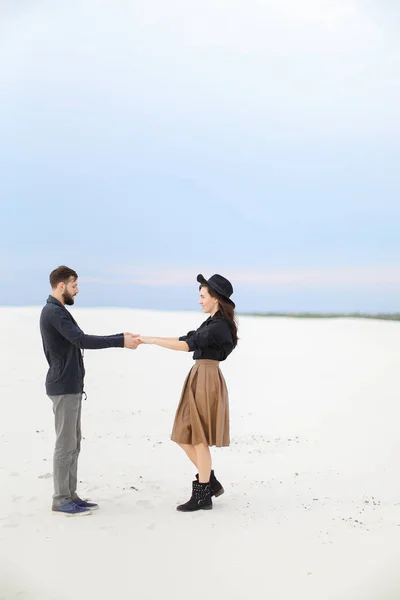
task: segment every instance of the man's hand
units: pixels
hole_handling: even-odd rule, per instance
[[[139,346],[141,342],[139,338],[139,334],[134,334],[127,332],[125,333],[124,334],[124,348],[135,349]]]

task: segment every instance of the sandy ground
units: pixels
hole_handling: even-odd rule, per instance
[[[99,502],[102,508],[88,518],[67,518],[51,514],[53,429],[52,406],[43,389],[46,369],[38,327],[39,308],[0,308],[0,421],[0,599],[36,600],[105,599],[199,599],[342,600],[400,600],[399,368],[400,364],[400,323],[355,320],[308,320],[240,318],[240,345],[222,366],[230,390],[232,447],[214,451],[216,473],[227,492],[214,502],[214,510],[189,514],[178,513],[174,506],[188,499],[194,470],[181,451],[168,438],[184,378],[192,363],[191,355],[145,346],[135,351],[115,349],[85,352],[87,400],[83,411],[83,444],[79,470],[81,495]],[[86,333],[107,334],[128,330],[151,335],[179,335],[199,325],[205,316],[197,313],[169,313],[115,309],[74,309],[73,313]]]

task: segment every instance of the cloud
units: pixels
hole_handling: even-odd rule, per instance
[[[400,266],[386,267],[365,267],[350,266],[342,267],[255,270],[249,269],[237,270],[233,269],[225,270],[221,269],[221,273],[230,279],[234,286],[247,286],[253,288],[313,288],[366,288],[379,286],[383,288],[400,289]],[[89,283],[112,285],[134,285],[154,287],[186,286],[196,284],[197,269],[156,269],[151,268],[117,268],[105,277],[83,276],[79,279]],[[203,273],[207,277],[213,273]]]

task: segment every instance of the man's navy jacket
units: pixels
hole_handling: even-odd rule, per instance
[[[49,367],[46,379],[46,393],[50,396],[57,395],[83,393],[85,371],[81,349],[97,349],[113,347],[124,347],[124,333],[107,336],[99,336],[87,335],[81,330],[72,316],[62,303],[50,295],[41,313],[40,322],[40,328],[44,351]]]

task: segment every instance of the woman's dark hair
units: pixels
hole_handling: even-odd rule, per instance
[[[50,284],[53,289],[61,282],[67,283],[72,276],[75,281],[78,277],[77,273],[72,269],[64,265],[57,268],[51,272],[49,278]]]
[[[234,307],[222,297],[214,290],[205,284],[200,284],[199,289],[203,288],[207,288],[209,293],[212,297],[217,299],[219,303],[219,311],[224,319],[229,323],[231,329],[234,347],[236,347],[238,342],[238,328],[236,316]]]

